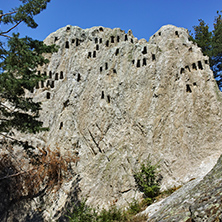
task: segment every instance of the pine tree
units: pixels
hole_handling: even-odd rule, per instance
[[[211,59],[212,61],[212,65],[215,77],[218,82],[219,87],[222,88],[222,20],[221,13],[220,15],[218,11],[217,13],[217,17],[215,19],[213,34],[212,39],[212,55]]]
[[[0,133],[5,135],[13,130],[11,129],[16,129],[22,132],[26,132],[35,133],[42,130],[46,130],[47,129],[42,127],[42,122],[38,121],[39,116],[39,112],[41,108],[41,104],[35,102],[30,98],[25,97],[25,91],[27,90],[32,91],[38,82],[46,78],[43,73],[37,74],[37,67],[50,62],[42,56],[45,53],[52,53],[56,51],[55,45],[49,46],[45,45],[42,41],[34,40],[31,37],[19,38],[19,34],[9,34],[23,21],[29,28],[37,28],[37,23],[35,22],[33,17],[45,9],[50,0],[19,0],[23,3],[17,8],[13,8],[10,12],[4,13],[1,9],[0,14],[0,26],[7,29],[5,30],[0,30],[0,37],[7,39],[7,44],[4,44],[4,40],[0,41]]]
[[[210,62],[210,66],[214,74],[214,76],[220,89],[222,89],[222,18],[220,13],[218,10],[216,18],[215,16],[214,28],[212,32],[209,31],[209,26],[201,19],[199,19],[199,24],[200,25],[192,27],[194,28],[194,33],[191,33],[190,39],[195,42],[196,42],[198,46],[202,48],[202,50],[203,54],[209,56]]]

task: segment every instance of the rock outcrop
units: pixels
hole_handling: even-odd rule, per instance
[[[190,182],[167,198],[155,204],[148,207],[144,213],[149,217],[148,221],[151,222],[163,221],[176,222],[180,221],[187,222],[191,221],[200,222],[206,221],[209,222],[222,221],[222,174],[221,176],[222,168],[222,155],[218,161],[214,168],[202,179],[197,179]]]
[[[78,27],[67,26],[49,35],[45,40],[46,44],[55,44],[59,46],[58,52],[50,56],[46,55],[50,61],[48,65],[39,69],[49,77],[45,82],[40,82],[33,93],[26,93],[36,101],[42,102],[41,118],[45,127],[49,127],[51,131],[25,137],[32,146],[41,146],[60,147],[63,153],[69,152],[78,156],[79,160],[75,168],[77,174],[72,181],[66,183],[57,194],[56,200],[51,197],[46,197],[52,202],[43,213],[45,220],[58,218],[69,198],[77,177],[81,196],[87,199],[87,204],[108,208],[113,202],[120,206],[125,206],[133,198],[140,198],[142,194],[137,190],[133,175],[150,154],[153,163],[160,162],[162,179],[161,190],[181,185],[192,179],[205,175],[213,167],[220,155],[222,143],[221,134],[222,117],[221,108],[221,95],[209,65],[209,60],[193,42],[189,41],[188,30],[170,25],[163,27],[149,39],[149,43],[144,39],[139,40],[135,38],[130,30],[126,33],[118,28],[112,29],[101,27],[95,27],[84,30]]]

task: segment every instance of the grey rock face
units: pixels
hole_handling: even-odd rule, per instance
[[[31,95],[35,101],[42,101],[41,118],[44,122],[44,126],[49,127],[51,131],[28,137],[30,142],[33,146],[59,146],[63,153],[70,152],[74,155],[78,154],[79,160],[76,166],[76,171],[81,179],[78,184],[83,198],[88,198],[87,203],[95,206],[108,207],[113,203],[123,207],[133,198],[140,198],[142,194],[137,191],[133,175],[150,154],[154,164],[160,160],[162,178],[162,189],[180,185],[194,178],[205,175],[213,166],[221,153],[221,96],[209,66],[208,57],[202,55],[201,49],[189,41],[187,30],[170,25],[163,27],[151,37],[149,41],[136,39],[130,30],[126,33],[118,28],[114,29],[95,27],[84,30],[78,27],[66,26],[51,34],[46,38],[45,43],[50,44],[55,43],[60,47],[58,52],[48,57],[50,62],[47,66],[38,68],[40,72],[45,72],[49,79],[39,84]],[[68,192],[72,187],[73,180],[64,185],[65,193],[61,190],[55,202],[51,196],[52,204],[45,212],[45,219],[54,218],[57,211],[62,209],[69,198]]]
[[[182,222],[195,221],[199,222],[208,221],[206,222],[221,221],[222,219],[222,205],[221,201],[222,193],[222,188],[221,184],[222,180],[221,172],[222,164],[222,155],[213,169],[204,178],[195,180],[190,182],[167,198],[159,203],[155,203],[156,207],[152,206],[148,207],[145,212],[149,218],[148,221],[155,221],[153,222],[161,221],[170,222],[174,221],[176,222],[180,221]]]

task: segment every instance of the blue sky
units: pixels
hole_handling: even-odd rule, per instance
[[[84,29],[96,26],[102,26],[112,28],[118,27],[127,32],[130,28],[133,32],[134,36],[139,39],[144,38],[148,40],[150,36],[154,34],[162,25],[171,24],[191,30],[194,25],[198,25],[198,19],[200,18],[210,25],[211,30],[217,10],[222,10],[222,0],[139,0],[51,0],[46,9],[42,13],[35,17],[35,19],[39,25],[38,28],[32,30],[24,25],[20,25],[15,31],[20,32],[22,36],[27,35],[35,39],[42,40],[46,38],[51,33],[64,26],[69,25],[78,26]],[[0,0],[0,8],[5,12],[17,5],[20,4],[20,0]]]

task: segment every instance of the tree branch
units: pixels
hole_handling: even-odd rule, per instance
[[[3,36],[3,35],[8,33],[13,29],[17,27],[22,21],[17,22],[12,28],[11,27],[8,31],[2,32],[0,34],[1,35]]]
[[[19,11],[14,11],[12,12],[11,12],[3,14],[0,15],[0,19],[4,16],[10,15],[18,12]]]
[[[34,168],[26,171],[22,171],[15,174],[8,175],[1,178],[0,179],[1,180],[7,179],[13,177],[19,176],[19,175],[27,173],[33,170],[36,170],[38,168]]]

